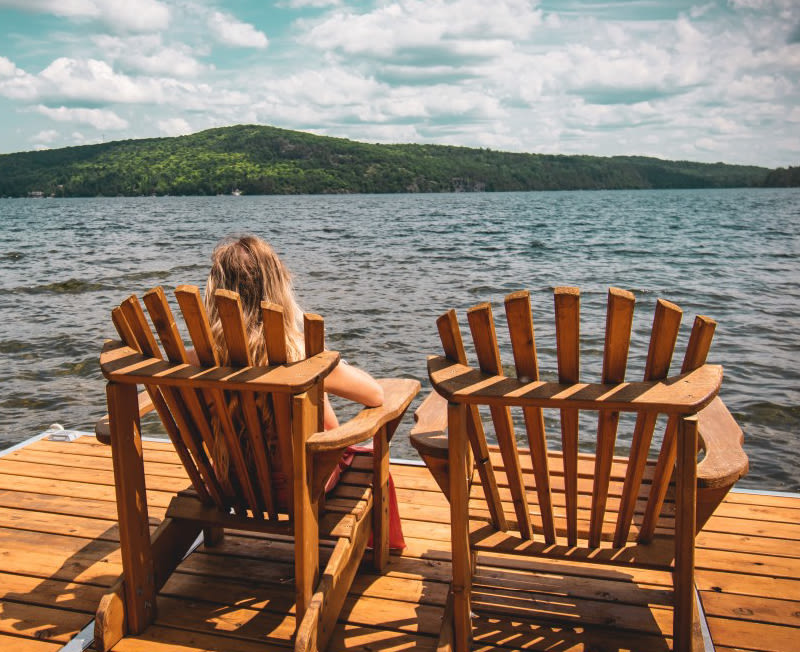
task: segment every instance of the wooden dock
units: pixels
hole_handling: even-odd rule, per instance
[[[90,625],[99,599],[121,572],[110,449],[88,435],[71,442],[35,441],[0,456],[0,651],[43,652],[59,650]],[[671,579],[661,572],[482,555],[475,590],[475,650],[670,650],[671,612],[666,595]],[[800,497],[738,492],[731,493],[697,539],[697,586],[705,612],[708,632],[717,650],[800,650]],[[250,652],[288,648],[293,627],[291,546],[254,535],[230,535],[222,547],[207,551],[201,546],[183,562],[159,595],[157,623],[140,636],[122,640],[114,649],[120,652],[205,651]],[[450,578],[448,506],[425,467],[392,463],[408,549],[400,556],[393,556],[387,573],[375,575],[366,564],[356,580],[329,649],[358,651],[435,650]],[[189,483],[169,443],[144,442],[151,525],[158,523],[172,494]],[[67,649],[84,649],[76,640]]]

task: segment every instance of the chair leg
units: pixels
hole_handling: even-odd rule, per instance
[[[296,613],[297,623],[301,622],[310,604],[314,590],[319,580],[319,545],[318,502],[312,494],[313,458],[305,453],[306,439],[317,425],[317,417],[320,406],[318,393],[311,392],[298,395],[293,398],[293,432],[294,466],[293,473],[294,531],[296,592]]]
[[[674,586],[675,607],[673,629],[674,650],[682,652],[692,650],[694,645],[693,629],[696,617],[694,579],[697,477],[696,464],[698,435],[697,430],[697,416],[681,418],[678,429],[676,480],[675,555]]]
[[[389,467],[389,451],[386,427],[382,427],[375,435],[373,439],[373,553],[374,557],[373,562],[375,569],[379,571],[383,570],[389,562],[389,493],[388,489]]]
[[[209,526],[203,528],[203,542],[206,547],[215,547],[221,544],[224,539],[224,528]]]
[[[112,453],[120,536],[120,543],[124,580],[125,619],[128,633],[140,634],[156,617],[156,597],[155,574],[149,527],[137,394],[135,385],[107,384],[107,398],[109,409]]]
[[[469,521],[468,506],[469,496],[467,470],[468,466],[469,445],[466,430],[466,406],[449,403],[448,408],[448,422],[449,444],[451,536],[452,546],[452,578],[454,643],[456,652],[465,652],[469,649],[471,640],[471,599],[472,556],[469,546]]]

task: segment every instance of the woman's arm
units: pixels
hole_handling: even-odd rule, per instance
[[[369,407],[376,407],[382,405],[384,398],[383,389],[369,374],[359,369],[353,367],[341,361],[328,376],[325,381],[324,414],[324,429],[328,430],[339,426],[338,420],[328,398],[328,392],[336,395],[362,404]]]
[[[341,361],[325,379],[325,391],[362,404],[368,407],[377,407],[382,405],[384,398],[383,389],[371,375],[364,371]]]

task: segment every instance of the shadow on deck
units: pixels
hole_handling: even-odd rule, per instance
[[[0,650],[57,651],[91,621],[98,601],[121,572],[110,450],[87,436],[73,442],[35,441],[0,458]],[[475,650],[669,650],[671,642],[670,576],[663,572],[480,553],[474,592]],[[697,538],[697,584],[716,649],[795,650],[800,613],[800,497],[733,492]],[[288,648],[294,627],[291,545],[252,534],[230,534],[220,548],[199,549],[187,558],[160,592],[158,622],[138,637],[124,639],[114,648],[120,652],[215,650],[236,652]],[[449,511],[445,500],[424,467],[392,464],[408,547],[402,556],[392,556],[387,572],[377,576],[366,563],[355,581],[329,650],[436,650],[449,583]],[[155,526],[162,517],[170,496],[188,482],[169,444],[144,442],[151,525]]]

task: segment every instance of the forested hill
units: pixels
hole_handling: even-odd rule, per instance
[[[765,186],[771,174],[778,186],[789,177],[761,167],[667,161],[643,157],[560,156],[501,152],[485,149],[431,145],[385,145],[364,143],[263,126],[237,126],[213,129],[183,137],[133,140],[51,150],[0,155],[0,196],[69,196],[203,195],[228,194],[237,189],[244,194],[350,193],[677,188]]]

